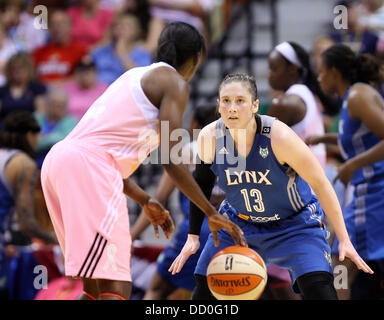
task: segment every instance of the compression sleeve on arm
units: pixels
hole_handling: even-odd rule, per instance
[[[215,183],[216,179],[216,175],[212,172],[210,168],[211,164],[208,164],[201,161],[201,163],[198,163],[194,172],[193,171],[193,176],[206,197],[208,199],[210,199],[211,193]],[[205,215],[192,201],[190,201],[189,224],[189,234],[199,235],[201,228]]]

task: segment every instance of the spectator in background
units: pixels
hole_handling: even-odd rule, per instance
[[[124,6],[125,0],[100,0],[100,6],[103,8],[107,9],[116,13],[121,12]],[[144,0],[140,0],[142,1]]]
[[[45,44],[48,36],[47,30],[43,29],[39,29],[34,26],[34,22],[35,16],[26,11],[26,1],[22,0],[4,0],[0,2],[0,16],[2,24],[5,29],[8,36],[11,40],[18,51],[26,51],[30,52],[36,48]]]
[[[0,122],[10,113],[17,111],[26,111],[33,112],[41,107],[42,103],[42,97],[46,92],[46,87],[44,84],[34,81],[34,69],[29,54],[21,52],[11,57],[7,63],[5,71],[7,82],[4,86],[0,87],[0,101],[1,105],[0,114]]]
[[[148,0],[150,7],[150,13],[153,18],[150,24],[148,34],[151,37],[147,39],[147,45],[150,50],[155,50],[159,36],[166,24],[173,22],[179,21],[187,23],[195,27],[203,34],[205,39],[207,39],[207,31],[205,25],[205,16],[213,7],[215,3],[215,0]]]
[[[134,67],[141,66],[151,65],[152,59],[151,53],[144,47],[140,41],[141,37],[141,30],[139,20],[135,16],[127,14],[123,14],[116,17],[112,25],[112,41],[108,44],[94,50],[91,54],[96,66],[98,73],[98,77],[100,81],[110,84],[126,71]]]
[[[63,85],[63,88],[67,93],[69,97],[68,109],[68,113],[80,120],[93,102],[104,92],[108,85],[105,83],[97,80],[97,72],[95,64],[90,56],[85,56],[76,66],[73,79],[67,82]]]
[[[347,9],[347,23],[348,21],[347,29],[342,29],[336,30],[333,28],[329,35],[337,44],[343,44],[348,46],[356,53],[368,53],[375,54],[377,51],[379,43],[379,38],[376,30],[371,30],[363,25],[362,17],[362,7],[357,0],[343,0],[338,3],[338,5],[344,5]]]
[[[384,51],[384,0],[361,0],[361,14],[359,20],[361,27],[366,30],[377,33],[379,38],[377,49],[378,52],[383,53]]]
[[[40,168],[45,157],[45,156],[53,145],[65,138],[76,125],[78,121],[74,116],[68,114],[68,96],[66,92],[58,88],[54,88],[47,93],[45,113],[36,112],[35,117],[41,128],[40,136],[38,142],[36,150],[38,154],[37,164]]]
[[[114,17],[114,12],[101,7],[99,0],[81,0],[78,5],[74,5],[68,9],[68,13],[71,19],[71,36],[73,41],[80,43],[85,46],[88,50],[97,45],[107,41],[107,32]]]
[[[16,47],[9,37],[7,36],[5,28],[0,24],[0,86],[4,85],[6,81],[5,72],[5,67],[7,62],[11,56],[17,53],[17,49]]]
[[[150,23],[151,20],[153,19],[150,13],[150,9],[149,7],[148,0],[123,0],[123,5],[121,9],[121,13],[131,14],[135,15],[139,19],[142,31],[143,30],[143,35],[147,36],[148,31],[148,27]]]
[[[49,13],[49,26],[50,40],[48,44],[35,50],[32,54],[35,65],[38,78],[44,82],[51,83],[54,81],[62,81],[68,78],[72,73],[75,66],[86,53],[86,50],[84,46],[71,40],[70,31],[70,19],[66,11],[61,10],[57,10]]]
[[[348,46],[356,53],[369,53],[373,54],[376,53],[379,38],[378,37],[375,32],[369,30],[363,27],[361,23],[360,16],[360,12],[358,4],[355,0],[344,0],[337,3],[346,7],[348,16],[347,17],[348,24],[347,29],[341,29],[332,31],[329,36],[338,44],[343,44]]]
[[[311,54],[311,65],[313,69],[316,73],[317,74],[319,70],[319,67],[321,55],[324,51],[330,47],[335,44],[335,42],[331,37],[324,35],[320,36],[314,41]]]

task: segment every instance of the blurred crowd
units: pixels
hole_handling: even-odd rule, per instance
[[[134,67],[152,64],[159,34],[166,24],[175,21],[183,21],[193,25],[205,35],[209,51],[212,40],[224,28],[222,23],[213,23],[212,14],[218,10],[224,15],[226,1],[216,0],[76,0],[63,1],[57,0],[0,0],[0,129],[7,116],[17,111],[26,111],[33,114],[41,128],[40,136],[36,148],[36,163],[40,168],[46,154],[55,143],[61,140],[70,132],[92,104],[112,82],[125,72]],[[71,299],[81,292],[81,281],[63,277],[62,258],[57,246],[53,248],[45,246],[40,241],[32,239],[21,232],[16,219],[5,229],[2,225],[0,230],[5,239],[10,266],[9,299]],[[357,54],[364,54],[367,58],[367,71],[378,76],[371,84],[384,96],[384,0],[345,0],[335,1],[335,5],[344,5],[348,10],[347,29],[335,29],[331,20],[325,30],[320,30],[309,53],[311,67],[317,74],[321,53],[334,44],[346,44]],[[142,188],[151,188],[158,181],[160,166],[145,165],[134,174]],[[321,108],[325,132],[337,134],[340,105],[336,100],[335,108]],[[330,179],[336,174],[337,167],[343,162],[338,146],[327,145],[327,173]],[[38,290],[33,284],[35,265],[45,265],[48,269],[50,290]],[[33,11],[38,4],[47,7],[47,29],[42,23],[38,28],[35,21],[45,17]],[[142,263],[153,264],[157,257],[143,263],[146,254],[140,254],[145,248],[139,247],[133,263],[143,268]],[[335,187],[341,203],[346,189],[337,183]],[[271,98],[263,112],[268,113],[268,106],[280,94],[271,88]],[[138,285],[138,297],[148,284],[146,280],[142,286]],[[143,271],[136,276],[143,278]],[[0,296],[1,292],[1,276],[0,272]],[[134,217],[139,212],[132,212]]]

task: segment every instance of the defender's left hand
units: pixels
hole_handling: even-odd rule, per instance
[[[373,272],[371,269],[362,258],[358,254],[350,240],[345,240],[347,241],[340,242],[338,247],[339,253],[339,261],[344,261],[345,257],[347,257],[351,259],[355,264],[359,270],[362,270],[367,273],[373,274]]]

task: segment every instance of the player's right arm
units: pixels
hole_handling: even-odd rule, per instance
[[[175,164],[170,156],[169,163],[161,163],[175,184],[198,208],[208,216],[209,226],[215,239],[215,244],[218,245],[217,231],[223,228],[227,230],[231,235],[236,244],[245,246],[246,242],[243,233],[239,227],[228,219],[218,213],[206,197],[203,192],[194,179],[187,166],[183,164]],[[169,136],[160,136],[160,149],[164,146],[169,148],[168,152],[171,154],[171,150],[175,147],[177,147],[178,141],[174,141],[170,139],[170,135],[174,130],[182,128],[182,117],[189,98],[189,91],[188,84],[184,81],[174,76],[168,78],[164,86],[164,93],[160,105],[159,120],[168,124],[169,128]],[[165,152],[165,150],[160,151]]]
[[[305,143],[309,145],[315,145],[320,143],[324,143],[328,144],[337,145],[338,141],[338,134],[336,133],[327,133],[323,135],[312,135],[306,138]]]
[[[12,158],[8,164],[5,172],[8,179],[11,183],[14,189],[14,199],[17,216],[17,220],[21,230],[30,237],[40,239],[48,244],[57,244],[57,239],[53,233],[49,233],[42,228],[35,217],[34,211],[35,203],[35,192],[37,185],[39,171],[34,161],[24,153],[20,153]]]
[[[168,200],[170,196],[175,188],[174,184],[165,171],[164,171],[161,177],[157,188],[154,197],[161,204],[165,207]],[[131,235],[132,241],[136,240],[145,229],[149,226],[150,222],[147,216],[143,210],[137,219],[131,229]],[[157,232],[155,237],[159,238],[159,234]],[[156,233],[156,228],[155,231]]]

